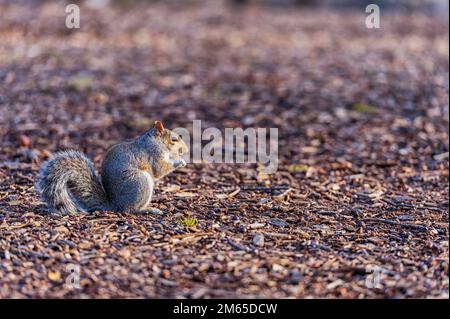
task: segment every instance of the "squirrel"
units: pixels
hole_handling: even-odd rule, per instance
[[[189,151],[186,145],[178,134],[164,127],[160,121],[156,121],[152,128],[130,142],[125,142],[112,146],[107,152],[102,164],[100,176],[96,173],[93,162],[81,152],[73,150],[57,152],[53,158],[43,163],[39,172],[36,183],[36,189],[42,200],[49,206],[50,210],[62,214],[69,214],[79,212],[91,212],[97,210],[107,210],[117,212],[143,212],[150,202],[153,194],[154,182],[178,168],[186,166],[186,161],[181,157]]]

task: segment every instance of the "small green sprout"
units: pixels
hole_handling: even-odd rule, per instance
[[[91,87],[94,83],[94,78],[90,76],[86,75],[75,75],[71,77],[70,77],[68,81],[69,86],[78,90],[81,91]]]
[[[294,164],[288,167],[288,171],[291,172],[307,172],[310,167],[308,165],[304,165]]]
[[[364,114],[374,114],[378,112],[378,109],[375,107],[368,104],[361,103],[357,103],[352,106],[353,111]]]
[[[178,223],[184,226],[189,227],[193,227],[197,225],[198,224],[198,220],[195,218],[180,218],[179,220],[178,218]]]

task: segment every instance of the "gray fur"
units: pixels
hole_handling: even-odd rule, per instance
[[[153,128],[131,142],[126,142],[113,146],[107,153],[101,168],[101,178],[97,175],[93,164],[83,153],[71,150],[57,153],[54,158],[46,162],[42,166],[37,179],[36,188],[42,199],[52,210],[64,214],[73,213],[79,211],[90,212],[96,210],[111,210],[121,212],[144,210],[150,202],[154,187],[154,181],[166,175],[176,169],[186,164],[181,157],[182,153],[187,151],[187,147],[181,140],[173,145],[167,142],[173,132],[168,130],[158,134]]]
[[[106,193],[92,163],[83,153],[72,150],[58,152],[51,160],[43,164],[37,177],[36,188],[41,197],[42,201],[46,202],[51,209],[57,212],[64,214],[74,213],[80,211],[87,212],[99,209],[108,209],[109,207]]]
[[[141,154],[139,148],[135,147],[134,143],[123,143],[112,147],[106,156],[102,166],[102,179],[104,183],[106,192],[110,195],[111,201],[112,209],[116,211],[138,211],[143,210],[150,201],[153,193],[153,176],[144,172],[139,169],[139,165],[141,161],[150,161],[146,159],[145,153]]]

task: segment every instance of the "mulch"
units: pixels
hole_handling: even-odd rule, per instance
[[[269,298],[448,298],[449,208],[448,21],[420,15],[385,14],[380,30],[364,28],[365,13],[349,11],[277,10],[257,6],[239,10],[213,5],[178,7],[159,5],[123,9],[81,7],[81,30],[66,30],[64,11],[57,2],[38,5],[0,4],[0,298],[109,298],[113,297],[184,298],[236,297]],[[108,146],[143,133],[158,118],[168,127],[192,127],[192,120],[200,118],[204,127],[279,127],[279,170],[273,175],[263,175],[254,164],[191,164],[159,182],[152,206],[163,214],[119,214],[108,212],[59,216],[49,214],[36,195],[34,183],[39,164],[57,150],[68,148],[82,150],[99,165]],[[80,268],[80,287],[70,287],[66,283],[73,265]]]

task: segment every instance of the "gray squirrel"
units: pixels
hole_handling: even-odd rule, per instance
[[[131,142],[124,142],[111,147],[108,151],[103,162],[101,170],[101,177],[97,175],[92,161],[80,152],[72,150],[57,152],[53,158],[42,164],[36,183],[36,189],[42,199],[52,211],[63,214],[79,212],[89,212],[97,210],[109,210],[117,212],[132,212],[145,211],[151,200],[154,187],[154,182],[178,168],[183,167],[187,164],[182,156],[187,153],[188,148],[179,135],[172,131],[164,128],[162,122],[156,121],[153,127]]]

